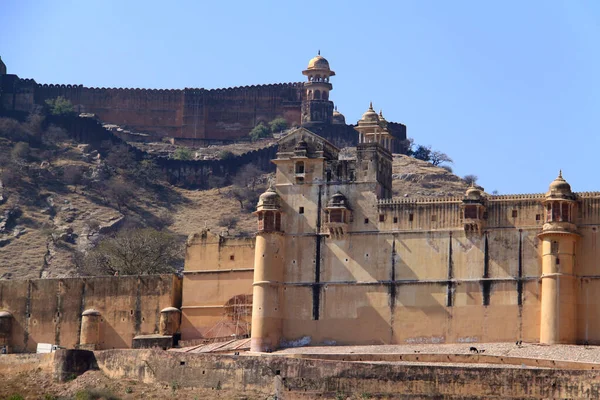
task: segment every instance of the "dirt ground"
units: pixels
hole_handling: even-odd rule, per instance
[[[159,399],[163,400],[172,399],[186,400],[205,399],[244,400],[265,399],[265,396],[260,396],[249,394],[240,395],[226,390],[190,388],[181,387],[175,382],[168,384],[162,384],[154,383],[150,384],[126,380],[112,380],[103,375],[100,371],[89,371],[78,377],[66,383],[54,383],[51,374],[40,372],[18,374],[14,376],[2,377],[0,387],[0,400],[8,399],[13,400],[25,399],[38,400],[100,400]]]

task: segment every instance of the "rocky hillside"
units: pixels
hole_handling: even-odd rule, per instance
[[[23,122],[0,117],[0,279],[15,279],[71,276],[78,275],[77,256],[91,249],[104,237],[127,227],[151,227],[170,231],[178,237],[182,247],[180,268],[183,262],[183,243],[188,235],[204,228],[230,235],[251,235],[255,227],[255,220],[251,213],[257,197],[272,176],[248,167],[233,178],[233,185],[211,190],[190,190],[168,185],[150,160],[136,161],[124,146],[113,146],[103,156],[85,144],[74,142],[64,130],[44,123],[43,117],[38,116]],[[394,196],[440,196],[461,195],[467,189],[464,181],[443,169],[407,156],[397,155],[394,159]],[[239,153],[239,145],[219,146],[218,150]]]

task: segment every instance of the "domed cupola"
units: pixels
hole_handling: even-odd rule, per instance
[[[328,202],[327,204],[327,208],[347,208],[347,203],[346,198],[342,193],[338,191],[331,198]]]
[[[332,123],[335,124],[345,125],[346,123],[344,115],[340,113],[337,109],[337,105],[334,109]]]
[[[259,196],[257,207],[257,211],[272,210],[280,210],[280,197],[273,187],[271,185],[266,191]]]
[[[559,171],[559,175],[549,186],[549,190],[546,194],[546,198],[548,199],[552,198],[557,199],[568,199],[572,200],[575,196],[571,190],[571,186],[562,176],[562,171]]]
[[[254,213],[258,218],[258,232],[281,232],[281,199],[279,195],[271,185],[264,193],[259,196],[256,212]]]
[[[323,227],[324,233],[328,234],[334,238],[343,236],[348,231],[348,223],[351,218],[351,211],[346,197],[339,191],[331,196],[325,208],[326,217],[325,222]]]
[[[548,191],[543,202],[546,212],[542,233],[566,231],[575,233],[576,229],[574,222],[574,215],[576,204],[577,196],[572,192],[570,184],[563,178],[561,170],[558,177],[550,183]]]
[[[379,124],[379,118],[378,114],[374,111],[373,106],[371,101],[369,108],[362,116],[358,123],[359,126],[364,125]]]
[[[485,221],[487,218],[485,200],[481,190],[472,183],[471,184],[465,193],[461,207],[462,209],[463,225],[465,232],[471,232],[482,233],[485,225]]]
[[[314,57],[309,61],[307,69],[302,73],[309,71],[327,71],[329,76],[334,76],[335,72],[331,70],[329,64],[328,60],[321,56],[319,51],[317,56]]]

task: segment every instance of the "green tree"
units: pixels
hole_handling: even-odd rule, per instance
[[[178,160],[191,160],[195,157],[194,156],[192,152],[189,148],[184,147],[180,147],[176,149],[172,155],[172,158]]]
[[[412,156],[417,159],[419,159],[425,161],[430,161],[431,157],[431,148],[428,146],[418,145]]]
[[[271,135],[271,130],[267,127],[261,122],[256,126],[252,129],[249,135],[252,141],[255,141],[261,138],[267,137]]]
[[[67,99],[61,96],[56,97],[58,98],[53,99],[49,99],[45,101],[48,110],[50,114],[55,115],[67,115],[73,113],[74,109],[72,103]]]
[[[286,129],[287,129],[288,125],[287,121],[283,118],[280,117],[276,118],[268,123],[272,133],[280,132]]]

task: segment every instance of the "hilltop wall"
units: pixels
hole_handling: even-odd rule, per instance
[[[13,318],[9,346],[10,352],[35,352],[38,343],[47,343],[56,344],[69,348],[74,348],[80,343],[81,314],[88,309],[97,309],[102,316],[100,349],[130,348],[135,335],[158,333],[159,328],[160,310],[170,306],[181,307],[181,279],[174,275],[154,275],[145,276],[100,277],[21,280],[0,280],[0,309],[11,313]]]
[[[246,137],[251,129],[260,122],[267,122],[282,116],[292,125],[300,123],[300,107],[302,99],[303,83],[290,83],[259,85],[209,90],[189,88],[175,90],[124,88],[106,88],[86,87],[82,85],[46,84],[39,84],[30,79],[21,79],[15,75],[0,75],[0,107],[9,110],[29,111],[36,105],[44,105],[46,100],[61,96],[69,99],[78,113],[95,113],[103,122],[123,126],[136,131],[153,134],[157,137],[169,137],[206,143],[214,141],[233,140]]]
[[[106,152],[106,145],[108,141],[113,145],[123,145],[128,147],[138,160],[149,158],[153,159],[156,163],[165,173],[169,183],[186,187],[201,188],[208,188],[210,176],[215,176],[228,178],[234,175],[239,169],[248,164],[253,164],[259,168],[266,171],[274,170],[274,166],[270,161],[276,157],[277,146],[271,146],[256,150],[225,160],[177,160],[152,156],[139,149],[128,144],[112,132],[104,128],[98,121],[88,118],[48,116],[46,121],[62,127],[76,140],[83,143],[87,143],[102,154]]]

